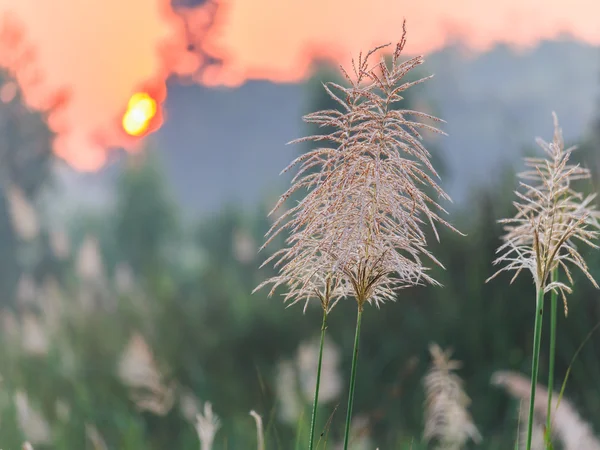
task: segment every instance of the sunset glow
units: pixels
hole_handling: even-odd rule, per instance
[[[416,2],[383,0],[360,1],[338,0],[226,0],[216,6],[209,2],[197,8],[173,10],[170,0],[0,0],[0,64],[14,73],[28,104],[35,109],[48,111],[48,122],[57,137],[53,146],[57,154],[80,170],[95,170],[104,164],[108,149],[116,147],[134,148],[141,138],[161,126],[162,104],[166,97],[166,79],[173,75],[181,75],[207,85],[236,86],[249,79],[265,79],[277,82],[297,82],[309,75],[315,59],[328,59],[337,63],[347,63],[350,57],[373,46],[399,39],[403,17],[407,19],[408,35],[407,53],[429,53],[441,48],[450,40],[460,39],[475,50],[484,51],[500,41],[522,48],[534,45],[542,39],[552,39],[565,34],[594,45],[600,44],[600,29],[597,22],[600,6],[595,0],[510,0],[494,4],[470,0],[447,2],[428,0]],[[139,108],[125,114],[132,92],[148,92],[154,101],[152,120],[145,120],[148,110]],[[205,54],[220,59],[222,63],[199,73]]]

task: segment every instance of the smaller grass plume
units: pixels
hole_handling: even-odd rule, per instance
[[[572,182],[591,178],[590,171],[578,165],[568,164],[575,147],[565,148],[564,141],[557,117],[554,113],[554,141],[548,143],[538,138],[537,142],[545,153],[545,157],[525,158],[527,170],[519,175],[521,189],[515,192],[518,200],[513,203],[517,210],[514,217],[502,220],[505,231],[502,244],[497,251],[499,255],[493,265],[504,264],[488,281],[505,271],[515,271],[511,283],[524,270],[530,271],[536,288],[536,301],[530,398],[526,442],[526,450],[532,450],[534,411],[539,364],[545,294],[551,292],[551,315],[549,377],[549,386],[553,388],[555,346],[556,338],[556,297],[560,294],[563,300],[565,316],[568,312],[567,295],[571,293],[574,282],[571,271],[574,266],[585,275],[597,289],[598,285],[590,273],[585,260],[579,251],[578,245],[585,245],[597,249],[598,245],[593,242],[598,238],[600,230],[600,215],[593,203],[596,194],[586,196],[574,189]],[[547,428],[551,427],[550,412],[552,404],[552,389],[549,388],[547,405],[548,413]]]
[[[442,350],[437,344],[433,343],[428,347],[432,358],[432,364],[424,379],[424,384],[426,397],[425,410],[425,421],[424,438],[427,442],[436,441],[439,449],[456,450],[462,449],[470,438],[477,444],[482,438],[467,409],[471,401],[463,388],[463,380],[454,372],[462,366],[460,362],[451,359],[452,350]]]

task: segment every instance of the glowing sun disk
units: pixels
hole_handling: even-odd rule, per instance
[[[128,102],[127,110],[123,116],[122,125],[126,133],[132,136],[140,136],[148,129],[150,122],[156,114],[157,104],[155,100],[147,93],[135,93]]]

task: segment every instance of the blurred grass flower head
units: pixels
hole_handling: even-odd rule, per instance
[[[196,414],[196,422],[195,426],[201,446],[201,450],[212,450],[214,439],[221,425],[219,417],[213,412],[212,405],[209,401],[204,404],[203,412]]]
[[[552,435],[560,440],[563,450],[600,450],[600,441],[594,434],[593,427],[582,418],[573,403],[567,398],[561,396],[559,392],[554,392],[552,408],[553,412],[552,427]],[[503,388],[514,397],[524,402],[528,401],[530,397],[530,382],[529,378],[517,372],[507,371],[497,371],[492,375],[491,384]],[[545,424],[547,416],[546,402],[547,390],[546,386],[538,384],[536,390],[540,394],[536,396],[534,407],[534,431],[532,449],[546,449],[545,440]],[[525,408],[520,408],[521,423],[527,423],[528,413]],[[523,447],[525,444],[525,433],[521,433],[521,440]]]
[[[86,423],[85,426],[86,436],[88,440],[91,444],[93,450],[108,450],[108,447],[104,439],[98,429],[95,425]]]
[[[461,363],[450,359],[452,350],[443,350],[436,344],[431,344],[429,349],[432,357],[431,367],[424,379],[426,395],[425,423],[424,438],[428,441],[436,439],[440,448],[449,449],[461,449],[470,438],[476,443],[480,442],[482,438],[467,409],[471,402],[463,388],[463,381],[454,371],[461,367]]]
[[[29,442],[35,444],[49,444],[52,440],[52,431],[50,425],[40,410],[31,404],[28,393],[21,390],[17,390],[14,395],[14,403],[16,411],[17,421],[19,427]]]
[[[273,225],[263,248],[282,232],[287,232],[286,247],[273,254],[263,265],[274,261],[279,274],[260,285],[273,284],[272,294],[279,285],[288,285],[286,299],[294,302],[315,297],[317,292],[323,292],[324,280],[330,280],[332,297],[337,300],[352,292],[361,309],[366,301],[377,305],[386,300],[393,300],[396,289],[419,284],[436,283],[427,273],[423,257],[441,265],[428,250],[422,223],[429,222],[438,238],[435,222],[456,230],[438,214],[446,212],[430,195],[451,200],[436,181],[438,175],[430,161],[431,155],[421,142],[423,131],[444,134],[424,121],[441,122],[438,118],[421,112],[397,108],[397,103],[403,101],[403,92],[431,77],[408,81],[402,80],[410,71],[424,62],[421,56],[404,61],[400,58],[405,42],[404,35],[392,55],[391,64],[384,59],[372,66],[370,62],[374,54],[387,49],[387,45],[376,48],[354,61],[352,75],[342,68],[348,87],[331,82],[324,84],[325,89],[340,108],[310,113],[303,118],[306,122],[335,130],[328,134],[319,134],[297,139],[293,143],[313,142],[323,146],[312,150],[295,159],[283,172],[298,166],[298,170],[288,191],[282,195],[271,214],[303,189],[307,191],[306,196],[283,214]]]
[[[275,389],[278,406],[278,417],[282,422],[290,424],[295,424],[300,416],[304,403],[302,398],[301,398],[296,366],[292,360],[287,359],[278,361],[275,382]]]
[[[34,207],[25,194],[17,185],[9,185],[7,191],[7,197],[10,216],[12,222],[13,228],[20,239],[26,242],[32,241],[38,237],[40,233],[40,226],[38,217]]]
[[[331,402],[338,398],[342,389],[343,379],[339,371],[340,356],[338,347],[332,340],[326,337],[324,341],[322,369],[321,373],[319,403],[326,403]],[[306,400],[310,400],[312,394],[315,390],[319,352],[319,340],[310,340],[301,343],[297,350],[296,359],[296,364],[301,390]]]
[[[50,342],[46,328],[35,313],[25,313],[21,319],[21,325],[22,345],[23,351],[30,355],[43,356],[48,353],[50,346]]]
[[[139,332],[135,332],[130,339],[119,359],[118,370],[118,375],[121,380],[130,390],[131,399],[140,410],[152,412],[157,415],[164,416],[171,410],[175,400],[175,387],[166,383],[165,378],[160,370],[150,347],[144,338]]]
[[[598,287],[577,247],[576,242],[585,244],[593,248],[599,248],[593,241],[598,238],[600,230],[600,213],[593,204],[596,194],[584,195],[572,188],[572,181],[591,179],[590,171],[578,165],[569,164],[569,160],[576,147],[565,148],[562,133],[557,117],[554,113],[554,136],[551,144],[537,138],[538,145],[544,150],[546,157],[525,158],[527,170],[520,174],[520,186],[524,192],[515,191],[519,201],[513,202],[518,211],[514,217],[502,220],[506,233],[503,238],[504,242],[497,251],[500,255],[493,264],[506,263],[488,281],[504,271],[515,271],[513,281],[524,268],[531,271],[538,291],[548,292],[554,290],[560,292],[567,315],[566,293],[572,292],[573,280],[569,266],[574,266],[580,269],[597,289]],[[569,283],[555,281],[549,282],[550,273],[557,268],[562,269]]]
[[[364,415],[357,415],[354,419],[351,426],[350,435],[351,446],[352,450],[372,450],[375,446],[372,435],[372,425],[369,416],[362,414]],[[333,450],[343,450],[343,446],[341,442],[333,445]]]

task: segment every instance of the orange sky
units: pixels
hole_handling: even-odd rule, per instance
[[[499,3],[480,0],[366,0],[362,2],[350,0],[228,0],[218,9],[216,24],[203,44],[210,54],[223,58],[224,67],[209,71],[198,81],[208,84],[236,85],[249,78],[264,78],[276,81],[296,81],[305,77],[314,57],[329,57],[341,62],[374,45],[396,40],[400,37],[402,18],[406,16],[408,28],[407,52],[426,53],[441,47],[448,38],[459,36],[475,49],[483,50],[498,42],[527,46],[565,32],[589,43],[600,44],[600,4],[595,0],[505,0]],[[201,57],[187,51],[187,41],[183,19],[170,9],[169,0],[0,0],[0,14],[10,13],[8,25],[23,32],[23,40],[17,45],[13,42],[0,42],[0,64],[15,71],[29,103],[36,108],[46,108],[50,98],[65,88],[69,95],[50,117],[50,126],[59,133],[54,146],[57,153],[79,169],[95,169],[104,162],[107,147],[123,145],[134,148],[136,141],[126,137],[121,128],[121,117],[132,94],[140,90],[148,90],[161,104],[165,95],[165,80],[172,73],[189,74],[196,71]],[[34,51],[27,65],[15,60],[16,53],[26,48]],[[163,118],[159,112],[151,129],[157,129]],[[191,24],[204,19],[187,13]],[[36,82],[31,80],[32,73],[38,73],[43,77]]]

